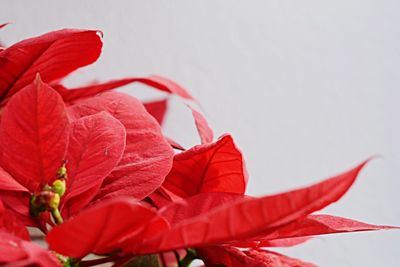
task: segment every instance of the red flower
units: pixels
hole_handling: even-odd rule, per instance
[[[54,198],[54,190],[45,190],[60,178],[56,175],[64,160],[68,161],[66,168],[68,175],[65,193],[59,205],[61,213],[66,217],[76,213],[95,198],[99,199],[116,195],[127,194],[141,199],[154,191],[162,182],[170,167],[173,152],[163,137],[157,123],[146,112],[143,106],[134,98],[118,93],[109,93],[82,101],[66,109],[60,95],[38,78],[35,83],[25,88],[11,98],[3,113],[0,128],[0,144],[3,152],[0,161],[4,169],[0,188],[4,193],[1,197],[8,205],[24,216],[29,216],[29,204],[31,199],[31,214],[32,212],[32,195],[43,198],[49,198],[47,202]],[[38,203],[38,209],[43,208],[39,205],[46,203]],[[45,209],[50,211],[52,206]]]
[[[268,242],[282,239],[340,232],[386,229],[391,227],[369,225],[347,219],[330,216],[307,216],[313,212],[319,210],[336,201],[349,189],[365,162],[352,170],[309,187],[280,194],[261,198],[252,198],[230,193],[202,193],[186,199],[171,203],[157,212],[143,206],[139,203],[121,199],[94,207],[87,211],[80,214],[73,219],[55,228],[48,234],[47,239],[51,249],[68,256],[80,258],[92,252],[101,254],[119,249],[125,253],[132,256],[158,253],[183,248],[200,248],[200,255],[209,255],[210,250],[207,246],[224,245],[220,249],[228,249],[225,257],[238,257],[238,255],[249,257],[254,261],[271,257],[271,253],[259,251],[258,247],[270,246]],[[142,220],[140,226],[124,227],[127,221],[119,220],[109,222],[106,218],[98,219],[106,213],[114,212],[113,218],[121,216],[134,216],[138,213],[131,211],[138,206],[145,209],[141,212],[152,213],[150,218],[136,216],[136,220]],[[244,243],[248,247],[256,249],[243,253],[225,246],[243,247]],[[277,259],[286,262],[290,262],[288,258],[274,254]],[[118,236],[107,233],[110,231],[118,231]],[[205,257],[205,261],[214,259]],[[245,259],[242,267],[246,263],[249,259]]]
[[[201,258],[207,266],[223,265],[232,266],[315,266],[265,249],[269,247],[297,245],[316,235],[395,228],[386,226],[378,226],[329,215],[317,215],[313,213],[340,199],[350,188],[366,162],[349,171],[311,186],[279,194],[257,198],[244,195],[248,178],[242,154],[229,134],[213,142],[213,132],[203,115],[195,107],[196,99],[182,87],[169,79],[158,76],[132,77],[70,89],[59,83],[61,79],[78,68],[94,62],[99,56],[102,45],[99,32],[87,30],[61,30],[23,41],[8,48],[0,48],[0,101],[2,110],[0,128],[0,263],[14,263],[18,265],[58,266],[60,262],[87,265],[103,262],[114,261],[118,267],[128,263],[133,266],[187,266],[195,258]],[[161,91],[179,96],[191,110],[202,144],[187,150],[174,141],[163,136],[160,126],[163,122],[167,109],[167,99],[142,104],[136,98],[109,90],[136,82],[141,83]],[[51,250],[60,254],[52,253],[30,242],[25,225],[36,225],[47,233],[48,223],[53,227],[46,237]],[[81,260],[90,253],[108,256],[91,262]],[[183,151],[174,156],[173,148]],[[32,83],[38,72],[44,82],[39,77]]]

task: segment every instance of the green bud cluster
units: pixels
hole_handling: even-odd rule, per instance
[[[66,163],[65,161],[57,172],[57,179],[53,182],[51,186],[47,185],[48,184],[44,185],[41,192],[32,195],[30,201],[30,213],[32,217],[37,217],[43,212],[47,211],[51,212],[52,216],[56,223],[62,223],[62,218],[58,208],[59,208],[60,202],[61,197],[65,194],[66,190],[66,180],[67,176]]]

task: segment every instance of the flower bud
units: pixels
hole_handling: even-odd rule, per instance
[[[55,193],[48,203],[48,207],[52,210],[54,209],[58,209],[58,207],[60,203],[60,195],[57,193]]]
[[[52,188],[51,188],[53,192],[57,193],[60,197],[63,196],[66,190],[66,183],[65,179],[56,179],[52,184]]]
[[[65,161],[62,166],[58,169],[57,173],[57,177],[60,178],[67,178],[67,174],[66,163]]]

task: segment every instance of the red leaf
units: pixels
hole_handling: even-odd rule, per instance
[[[171,225],[174,225],[191,218],[208,212],[213,209],[217,208],[220,206],[240,200],[242,200],[249,197],[240,194],[226,193],[219,193],[211,192],[209,193],[202,193],[183,200],[183,199],[172,203],[160,209],[160,213],[168,220]]]
[[[197,129],[200,137],[203,144],[209,143],[213,141],[213,131],[208,124],[207,120],[205,118],[201,113],[197,111],[193,108],[191,106],[187,105],[191,110],[195,123]]]
[[[172,169],[163,183],[163,187],[175,194],[184,198],[203,192],[225,192],[243,194],[245,191],[247,180],[247,172],[245,168],[244,161],[241,153],[234,143],[231,135],[225,135],[214,143],[196,146],[179,154],[175,155]]]
[[[76,121],[71,125],[70,138],[66,159],[68,160],[67,168],[68,172],[67,189],[66,194],[64,199],[65,207],[70,215],[75,213],[87,204],[97,193],[103,181],[111,172],[121,159],[125,148],[126,133],[123,125],[116,119],[106,112],[101,112],[94,115],[84,117]],[[86,195],[84,201],[74,201],[76,197],[82,194]],[[93,190],[89,189],[96,188]]]
[[[158,216],[155,210],[144,205],[132,199],[124,198],[118,198],[109,201],[103,202],[99,205],[94,206],[80,213],[72,219],[56,227],[47,235],[46,239],[51,249],[70,257],[80,258],[92,252],[102,254],[113,251],[119,248],[119,244],[128,238],[136,237],[141,240],[143,234],[147,235],[154,234],[165,229],[169,226],[164,219]]]
[[[50,82],[62,78],[71,72],[83,66],[93,63],[99,56],[101,51],[102,43],[97,31],[64,29],[65,30],[55,31],[19,42],[1,52],[0,57],[0,99],[11,96],[33,81],[36,74],[40,72],[42,79],[46,82]]]
[[[17,261],[26,257],[26,252],[21,248],[21,244],[23,241],[19,238],[13,235],[2,229],[0,229],[0,263],[8,263]]]
[[[53,180],[64,158],[68,140],[68,121],[63,101],[59,95],[50,87],[37,78],[35,82],[22,90],[10,100],[3,113],[0,128],[0,141],[2,153],[0,160],[2,165],[15,179],[19,183],[25,187],[31,192],[35,192],[40,185],[43,185]]]
[[[94,96],[100,93],[115,89],[126,85],[132,83],[137,79],[125,78],[127,79],[123,79],[113,80],[108,82],[96,84],[91,84],[86,86],[74,88],[69,89],[60,84],[53,86],[60,94],[63,98],[65,102],[74,103],[80,100],[85,98]]]
[[[147,77],[131,77],[122,79],[114,80],[108,82],[76,88],[68,89],[61,85],[55,87],[63,97],[66,102],[72,102],[84,98],[96,95],[96,94],[107,91],[130,84],[131,83],[138,82],[147,85],[151,87],[171,94],[175,94],[183,98],[195,101],[195,99],[182,87],[176,83],[166,78],[155,75]]]
[[[26,228],[22,222],[9,210],[5,207],[1,200],[0,201],[0,231],[3,230],[18,237],[26,240],[30,240],[29,234]]]
[[[25,187],[20,184],[8,173],[1,167],[0,168],[0,190],[15,191],[24,191],[28,192],[28,191]]]
[[[7,266],[11,266],[6,263],[12,264],[12,266],[30,266],[46,267],[61,266],[61,265],[53,254],[49,251],[32,242],[28,242],[20,239],[19,238],[8,233],[0,230],[0,264],[3,263]]]
[[[124,249],[137,253],[150,253],[171,250],[184,247],[202,246],[244,240],[257,236],[275,228],[283,226],[322,208],[341,198],[347,191],[355,180],[358,174],[366,162],[364,162],[355,168],[347,172],[308,187],[279,194],[256,199],[248,199],[221,206],[208,212],[184,221],[174,226],[167,232],[149,239],[139,245],[135,245],[134,242],[128,244]]]
[[[282,238],[290,240],[290,238],[295,239],[299,237],[304,237],[337,233],[380,230],[387,229],[394,229],[397,227],[373,225],[353,220],[335,216],[327,215],[310,215],[305,218],[296,221],[285,226],[272,231],[268,234],[251,239],[259,241],[258,247],[269,246],[271,241],[282,239]]]
[[[136,77],[121,79],[93,85],[70,89],[68,89],[61,85],[54,86],[55,88],[62,96],[65,102],[75,103],[77,100],[93,96],[99,93],[107,91],[136,82],[142,83],[154,88],[168,93],[177,95],[185,99],[196,101],[185,89],[176,83],[164,77],[155,75],[147,77]],[[209,126],[204,116],[189,105],[188,106],[192,111],[193,117],[200,136],[203,143],[213,142],[213,131]],[[160,122],[164,115],[157,114],[155,118]],[[162,112],[162,105],[160,108]],[[164,114],[165,110],[161,113]],[[151,114],[155,116],[155,113]]]
[[[31,194],[29,192],[21,191],[15,191],[1,190],[0,193],[0,198],[7,207],[11,210],[22,220],[25,225],[36,226],[29,214],[29,202]]]
[[[160,90],[168,93],[175,94],[185,99],[196,101],[188,92],[188,91],[181,86],[175,82],[164,77],[156,75],[152,75],[152,76],[145,78],[141,78],[141,82],[147,85]]]
[[[69,109],[73,117],[80,117],[93,114],[102,110],[109,112],[125,126],[127,135],[126,140],[126,147],[122,158],[119,164],[111,174],[106,178],[98,195],[98,198],[126,195],[141,199],[147,196],[160,186],[171,167],[173,154],[173,150],[162,135],[160,125],[146,111],[142,104],[136,99],[126,94],[114,92],[110,92],[85,100],[81,101]]]
[[[11,23],[8,22],[6,23],[0,24],[0,29],[1,29],[8,25],[9,24]]]
[[[221,265],[233,267],[305,267],[317,267],[310,263],[303,262],[297,259],[291,258],[278,253],[269,251],[261,250],[256,250],[242,251],[234,247],[225,247],[216,246],[212,247],[196,249],[202,260],[205,262],[206,266],[214,266]]]
[[[164,99],[162,100],[155,101],[149,102],[143,103],[143,104],[147,111],[148,112],[155,118],[160,125],[162,125],[164,120],[165,115],[167,110],[167,107],[168,99]]]
[[[269,240],[257,241],[247,241],[235,242],[231,244],[235,246],[236,247],[247,248],[268,247],[289,247],[296,246],[305,242],[311,239],[313,237],[298,237],[294,238],[285,238]],[[260,245],[261,243],[262,241],[262,245]]]
[[[173,148],[177,150],[179,150],[184,151],[185,149],[184,147],[175,141],[170,138],[166,137],[167,140],[171,146]]]

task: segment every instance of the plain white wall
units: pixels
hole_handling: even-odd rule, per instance
[[[0,31],[0,39],[7,44],[52,30],[67,27],[103,29],[105,43],[102,57],[96,65],[80,71],[69,80],[70,85],[95,79],[103,80],[132,75],[160,74],[174,79],[190,90],[199,100],[217,135],[227,132],[232,133],[245,154],[251,178],[249,193],[259,195],[291,189],[314,182],[347,169],[371,155],[383,155],[382,159],[375,160],[365,169],[354,187],[340,202],[329,207],[325,212],[379,224],[400,225],[399,191],[400,187],[400,95],[399,91],[400,33],[399,1],[338,0],[334,1],[305,0],[301,1],[131,1],[28,1],[2,0],[0,12],[0,22],[10,21],[15,23]],[[279,251],[325,266],[399,266],[400,231],[373,232],[320,237],[298,247]],[[175,100],[166,125],[166,132],[188,146],[197,142],[189,114],[179,100]],[[137,92],[143,97],[156,96],[131,85],[127,90]]]

